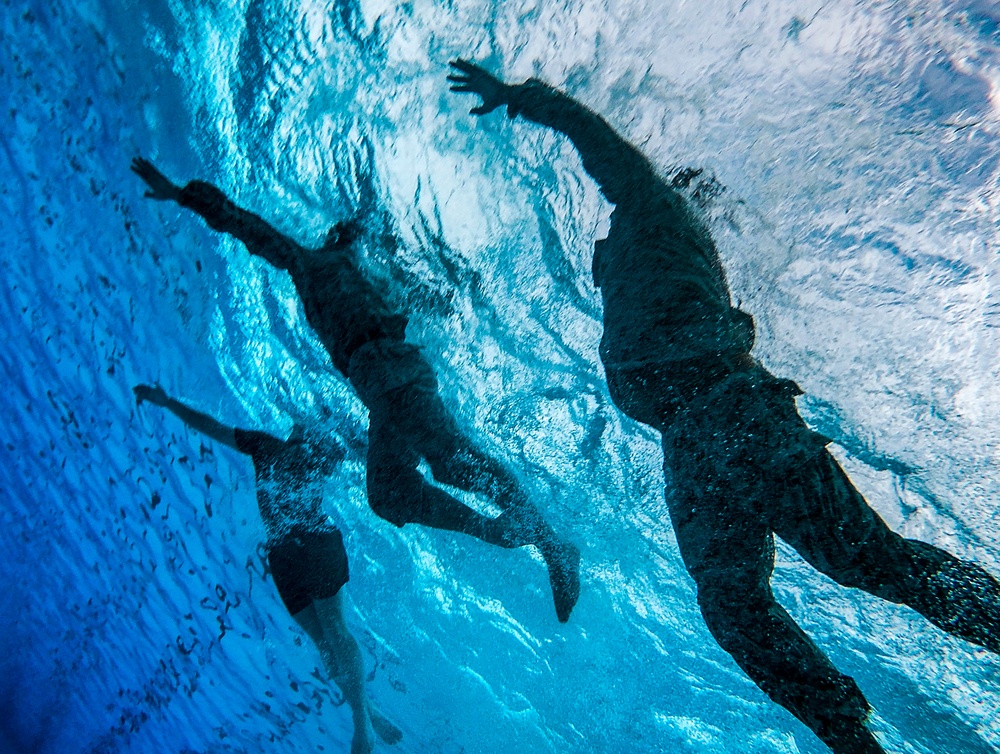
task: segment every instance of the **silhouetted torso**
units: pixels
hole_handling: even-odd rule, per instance
[[[393,312],[385,300],[362,274],[351,244],[333,249],[324,249],[308,252],[289,270],[303,303],[307,319],[327,349],[337,369],[344,375],[349,375],[350,356],[364,343],[384,338],[402,340],[405,336],[406,318]]]
[[[306,249],[277,231],[256,215],[238,207],[213,185],[203,181],[192,181],[182,189],[179,203],[199,213],[213,229],[231,234],[243,241],[250,252],[265,259],[273,265],[290,273],[303,304],[308,322],[323,343],[338,370],[346,376],[349,370],[350,356],[362,343],[383,338],[402,340],[405,335],[406,318],[393,312],[386,300],[365,277],[356,256],[354,244],[330,245],[316,250]]]
[[[735,337],[732,311],[725,282],[715,263],[715,249],[700,229],[677,204],[677,199],[653,187],[645,187],[637,198],[620,202],[613,213],[608,237],[595,243],[594,280],[601,290],[604,306],[604,331],[600,351],[603,362],[618,366],[637,366],[641,364],[682,361],[716,353],[746,352],[745,338]]]
[[[587,171],[596,180],[607,199],[616,205],[608,237],[595,243],[594,280],[601,290],[604,304],[604,331],[600,351],[604,364],[623,368],[677,362],[714,355],[748,353],[754,337],[750,317],[732,308],[725,279],[714,244],[700,221],[690,212],[682,195],[662,179],[644,156],[617,135],[601,117],[560,92],[534,80],[518,90],[510,106],[511,115],[519,115],[567,134],[578,148]]]
[[[252,458],[256,477],[256,493],[260,514],[271,542],[276,542],[293,530],[323,528],[327,518],[322,509],[323,485],[331,470],[334,462],[324,448],[304,440],[282,441],[264,432],[235,429],[237,448]]]

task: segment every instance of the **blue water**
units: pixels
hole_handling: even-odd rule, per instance
[[[726,187],[705,205],[737,298],[759,323],[758,354],[772,370],[803,385],[802,413],[831,438],[850,475],[892,527],[1000,571],[1000,387],[1000,254],[1000,11],[987,0],[927,3],[610,1],[582,2],[184,2],[180,1],[5,3],[0,18],[0,181],[2,370],[0,752],[343,752],[351,737],[350,718],[310,642],[286,614],[264,569],[250,464],[152,408],[134,409],[131,385],[152,381],[226,422],[280,432],[324,405],[351,453],[325,500],[349,536],[348,622],[362,645],[372,696],[405,733],[398,752],[824,752],[821,743],[744,677],[704,629],[665,514],[656,436],[615,413],[597,361],[600,301],[589,283],[590,248],[610,213],[570,147],[551,132],[495,114],[476,123],[444,81],[449,58],[476,58],[513,81],[537,74],[599,110],[667,172],[692,164]],[[409,334],[424,345],[459,421],[523,476],[546,515],[584,549],[584,592],[568,626],[556,623],[541,560],[439,531],[394,528],[370,513],[363,496],[364,412],[308,329],[288,277],[252,260],[180,208],[146,202],[128,162],[145,154],[177,181],[206,177],[304,243],[318,243],[326,227],[374,195],[401,245],[368,249],[369,270],[415,313]],[[1000,749],[1000,660],[935,630],[912,612],[836,586],[782,548],[774,585],[781,601],[878,708],[873,725],[892,752],[991,752]]]

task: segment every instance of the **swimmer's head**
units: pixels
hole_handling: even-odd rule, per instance
[[[350,245],[360,234],[361,229],[358,223],[354,220],[348,220],[338,222],[328,230],[323,246],[323,250],[330,251],[344,248]]]

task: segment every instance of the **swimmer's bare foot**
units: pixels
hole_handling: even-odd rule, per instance
[[[543,548],[542,553],[548,567],[550,582],[558,620],[563,623],[567,622],[580,594],[580,579],[579,574],[580,552],[577,547],[569,543],[558,542]]]
[[[376,735],[387,745],[396,745],[402,738],[402,731],[392,723],[373,705],[371,705],[369,711],[371,722]]]

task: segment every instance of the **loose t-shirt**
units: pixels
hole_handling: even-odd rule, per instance
[[[303,440],[280,440],[267,433],[259,431],[235,429],[236,447],[251,457],[255,469],[257,498],[260,514],[272,543],[280,539],[294,529],[306,528],[311,529],[325,526],[327,518],[322,509],[322,497],[323,485],[336,459],[323,445]]]

